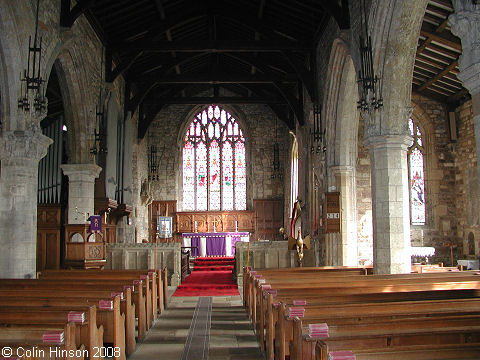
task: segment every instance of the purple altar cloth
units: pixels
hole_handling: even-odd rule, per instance
[[[225,236],[223,235],[221,236],[207,236],[206,239],[206,252],[207,256],[221,255],[225,255],[226,254],[225,247]]]
[[[191,256],[196,257],[200,255],[200,237],[198,236],[196,236],[191,238],[191,245],[192,247],[191,252]],[[197,248],[194,248],[195,247]]]

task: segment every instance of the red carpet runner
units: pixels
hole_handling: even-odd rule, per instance
[[[234,257],[198,257],[193,262],[194,266],[192,272],[176,290],[173,296],[218,296],[239,295],[238,288],[232,277],[233,273]]]

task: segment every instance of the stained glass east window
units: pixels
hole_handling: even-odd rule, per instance
[[[411,225],[425,225],[426,220],[425,193],[424,153],[422,132],[414,120],[410,119],[409,124],[410,133],[413,138],[413,143],[408,152],[409,187],[410,193],[410,205]]]
[[[245,139],[242,131],[235,118],[221,107],[213,104],[197,114],[189,125],[184,138],[183,154],[183,210],[188,211],[196,210],[200,211],[209,210],[246,210],[246,162]]]

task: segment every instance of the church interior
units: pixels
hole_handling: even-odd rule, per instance
[[[480,4],[475,0],[0,0],[0,271],[0,357],[16,359],[200,359],[306,359],[325,360],[378,359],[480,359],[480,271],[480,165],[475,154],[480,153]]]

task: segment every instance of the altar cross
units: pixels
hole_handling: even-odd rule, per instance
[[[216,233],[217,225],[220,225],[221,222],[216,218],[215,217],[212,221],[214,233],[215,231]]]

